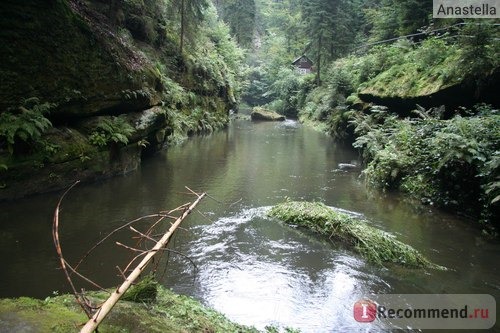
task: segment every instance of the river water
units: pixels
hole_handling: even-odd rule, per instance
[[[70,192],[63,203],[61,215],[61,239],[66,259],[74,264],[89,247],[115,228],[137,217],[175,207],[193,199],[185,194],[184,186],[210,194],[186,221],[171,243],[170,247],[189,257],[196,266],[183,256],[170,252],[166,269],[160,274],[162,283],[177,292],[195,297],[235,321],[262,329],[267,325],[300,328],[304,332],[341,332],[368,331],[367,327],[352,320],[353,302],[374,293],[456,293],[500,295],[500,244],[485,241],[466,219],[405,201],[401,196],[366,190],[357,170],[346,172],[338,169],[338,163],[350,163],[359,159],[356,151],[337,144],[329,137],[292,121],[280,123],[258,123],[236,120],[226,130],[202,137],[196,137],[146,160],[138,171],[98,183],[79,185]],[[0,248],[1,272],[0,297],[30,296],[42,298],[69,290],[58,264],[51,238],[52,217],[60,192],[0,204]],[[431,260],[450,269],[444,272],[378,266],[368,263],[352,251],[266,217],[269,207],[286,199],[317,201],[364,216],[375,226],[390,232],[422,252]],[[105,287],[116,285],[119,280],[115,266],[125,264],[132,257],[128,250],[118,247],[111,241],[92,255],[80,271]],[[133,244],[130,232],[113,238],[127,244]],[[82,282],[81,287],[91,288]]]

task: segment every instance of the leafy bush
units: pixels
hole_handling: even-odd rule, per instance
[[[325,121],[332,110],[336,105],[335,101],[332,99],[332,95],[327,87],[318,87],[313,89],[307,97],[305,101],[305,105],[300,112],[300,116],[317,121]]]
[[[328,129],[330,135],[335,139],[342,142],[353,141],[354,135],[354,127],[352,124],[354,117],[355,111],[350,110],[346,108],[336,108],[330,115],[327,121]]]
[[[23,105],[16,110],[9,110],[0,114],[0,148],[2,144],[2,140],[6,144],[8,152],[12,155],[16,152],[20,145],[28,145],[31,149],[43,143],[42,138],[43,133],[52,126],[51,122],[43,115],[50,111],[55,105],[50,103],[40,103],[39,98],[31,98],[24,101]]]
[[[278,99],[281,100],[280,108],[275,111],[289,117],[296,117],[298,112],[298,96],[304,79],[302,75],[298,75],[296,71],[290,68],[283,68],[278,73],[276,79],[270,88],[270,93]]]
[[[124,117],[111,117],[102,119],[98,124],[96,128],[89,137],[89,142],[94,145],[99,147],[103,147],[110,144],[121,144],[125,145],[128,144],[130,136],[134,133],[135,129],[130,125]]]
[[[489,115],[480,115],[467,118],[457,116],[449,120],[441,120],[430,117],[423,119],[409,119],[399,120],[383,111],[359,117],[355,120],[358,137],[354,146],[363,150],[363,155],[368,164],[364,173],[369,183],[375,186],[388,189],[401,189],[437,205],[463,210],[474,215],[480,212],[484,221],[494,221],[500,199],[499,160],[500,141],[498,137],[500,130],[500,116],[491,111]]]

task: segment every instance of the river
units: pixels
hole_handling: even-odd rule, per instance
[[[183,256],[171,252],[161,282],[177,292],[195,297],[235,321],[262,329],[267,325],[298,327],[305,332],[327,332],[366,331],[366,327],[352,320],[353,303],[372,293],[459,293],[500,295],[500,244],[485,241],[478,230],[470,226],[470,221],[427,206],[414,205],[400,196],[367,190],[357,171],[346,172],[338,169],[338,164],[359,160],[357,152],[334,142],[330,137],[292,121],[280,123],[256,123],[237,119],[225,130],[206,136],[195,137],[145,160],[140,169],[127,175],[92,184],[80,184],[70,192],[63,203],[61,215],[61,233],[63,249],[69,262],[76,262],[87,249],[114,228],[136,217],[175,207],[192,199],[184,193],[186,186],[210,194],[186,221],[171,243],[171,247],[189,257],[197,267]],[[51,237],[52,215],[60,194],[53,193],[0,204],[0,248],[1,272],[0,297],[32,296],[41,298],[69,290],[58,264]],[[425,254],[430,260],[451,269],[443,272],[378,266],[368,263],[354,252],[266,217],[266,209],[286,199],[314,200],[364,216],[375,226],[392,233]],[[130,259],[130,252],[109,242],[91,257],[82,272],[107,288],[118,283],[116,265],[122,265]],[[131,233],[116,236],[123,243],[132,244]]]

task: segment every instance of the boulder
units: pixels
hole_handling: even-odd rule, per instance
[[[251,119],[255,121],[282,121],[286,120],[285,116],[279,114],[275,112],[267,110],[261,107],[255,107],[252,112],[251,115]]]

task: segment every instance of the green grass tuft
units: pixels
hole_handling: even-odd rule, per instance
[[[393,263],[413,268],[428,268],[445,270],[446,268],[435,264],[431,262],[415,249],[410,246],[399,241],[391,234],[370,226],[365,222],[348,214],[336,211],[321,203],[301,202],[294,202],[290,201],[274,206],[269,213],[270,216],[280,219],[289,224],[294,224],[311,230],[315,232],[328,237],[332,240],[339,240],[353,248],[369,261],[379,264],[388,263]]]
[[[148,275],[141,280],[141,281],[134,285],[123,295],[122,300],[126,301],[130,301],[140,303],[151,303],[155,301],[157,297],[158,291],[158,283],[155,279],[153,275]]]

